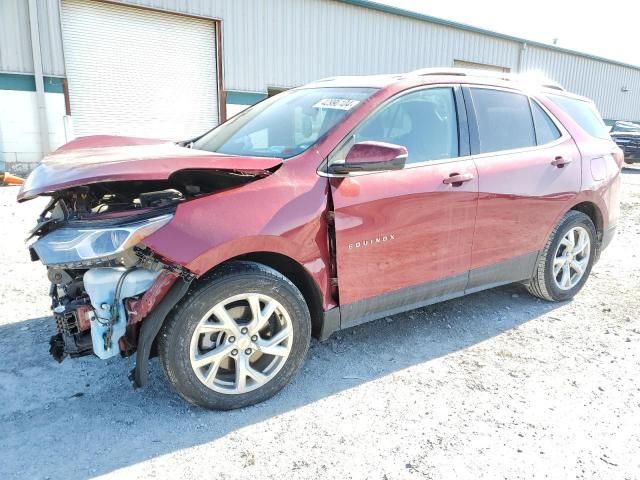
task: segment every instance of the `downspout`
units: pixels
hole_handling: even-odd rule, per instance
[[[39,32],[36,0],[29,0],[28,4],[29,8],[29,16],[31,39],[32,52],[36,90],[36,100],[41,144],[41,148],[44,156],[50,152],[49,134],[45,99],[44,82]]]
[[[522,69],[524,60],[525,52],[527,49],[527,43],[523,42],[518,53],[517,73],[522,73]]]

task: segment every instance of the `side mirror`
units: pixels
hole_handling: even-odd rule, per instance
[[[353,172],[399,170],[404,167],[408,154],[406,147],[388,143],[373,141],[366,141],[357,143],[352,146],[347,154],[344,162],[331,164],[329,172],[334,173],[343,174]]]

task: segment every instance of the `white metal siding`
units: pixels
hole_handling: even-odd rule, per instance
[[[38,17],[38,21],[40,32],[40,40],[43,71],[45,75],[65,77],[65,71],[62,41],[60,30],[60,4],[59,0],[37,0]]]
[[[456,67],[474,70],[487,70],[499,72],[504,73],[508,73],[512,70],[508,67],[494,65],[490,65],[473,62],[465,61],[454,59],[453,66]]]
[[[640,120],[640,70],[565,53],[552,51],[536,47],[529,47],[524,51],[523,62],[523,72],[531,71],[544,73],[550,78],[559,82],[568,90],[588,97],[594,100],[604,118],[611,119]],[[628,91],[623,91],[623,87],[627,87]]]
[[[0,0],[0,72],[34,74],[31,43],[28,4],[27,0]],[[44,74],[50,76],[64,76],[64,65],[60,32],[59,5],[57,0],[36,0],[40,33],[42,60]]]
[[[0,71],[16,73],[33,73],[33,62],[30,35],[28,5],[27,1],[23,0],[0,0]]]
[[[85,0],[62,0],[63,42],[74,130],[77,136],[100,134],[111,134],[172,139],[184,139],[204,132],[217,124],[218,119],[215,26],[213,21]]]
[[[333,0],[118,0],[123,3],[223,20],[225,79],[225,89],[252,92],[266,92],[267,87],[289,87],[332,75],[399,72],[427,66],[451,66],[454,59],[507,67],[513,72],[517,71],[521,42],[360,7]],[[522,57],[523,70],[539,70],[578,93],[594,99],[605,117],[640,120],[640,69],[533,45],[529,45]],[[32,72],[27,13],[22,0],[0,0],[0,71]],[[55,18],[58,0],[38,0],[45,75],[58,75],[64,72],[61,50],[59,21]],[[50,16],[49,21],[43,21],[43,10]],[[621,86],[629,87],[630,92],[622,92]]]
[[[225,89],[252,92],[266,92],[267,87],[291,87],[329,76],[404,72],[423,67],[438,66],[453,66],[453,58],[480,63],[505,66],[514,71],[517,66],[519,43],[511,41],[360,7],[333,0],[116,0],[122,3],[219,19],[223,20]]]

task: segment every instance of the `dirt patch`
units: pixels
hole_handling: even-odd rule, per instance
[[[52,332],[44,267],[29,261],[23,240],[43,201],[15,205],[16,188],[0,188],[0,220],[3,250],[0,259],[0,478],[82,478],[104,476],[115,478],[341,478],[372,479],[531,478],[640,479],[640,385],[637,380],[640,362],[640,168],[624,169],[622,215],[617,237],[597,265],[587,285],[572,303],[550,304],[531,297],[520,285],[505,287],[409,312],[340,333],[324,345],[314,342],[302,372],[281,394],[263,404],[233,412],[209,412],[185,405],[169,388],[155,362],[149,388],[134,391],[126,378],[134,360],[85,358],[57,364],[48,356],[48,339]]]

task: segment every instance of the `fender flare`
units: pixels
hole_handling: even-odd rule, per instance
[[[184,297],[188,290],[194,277],[190,275],[188,278],[182,277],[173,285],[167,294],[151,312],[144,321],[140,329],[136,355],[136,366],[130,373],[129,377],[133,382],[135,388],[143,387],[148,381],[148,363],[150,356],[151,347],[162,326],[167,315],[176,304]]]

